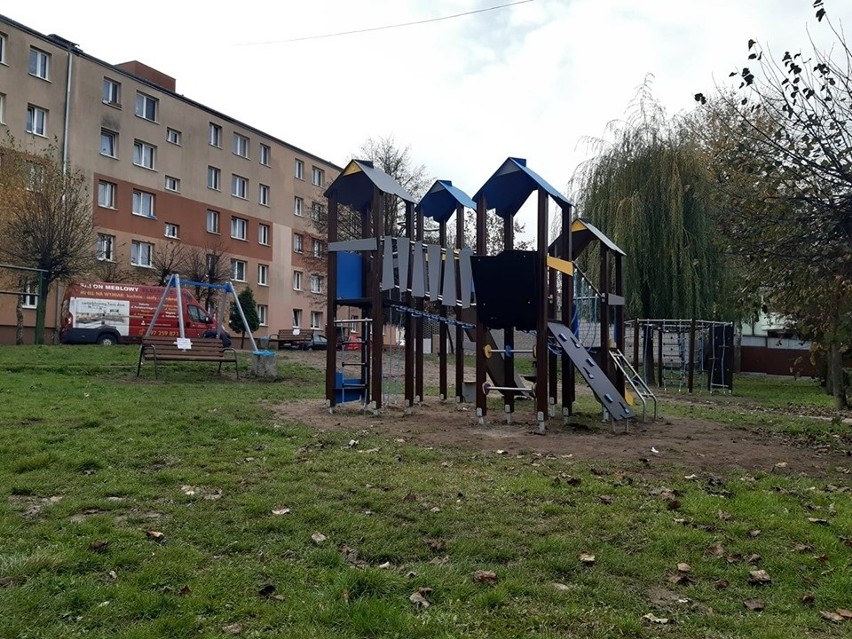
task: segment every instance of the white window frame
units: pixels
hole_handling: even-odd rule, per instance
[[[232,174],[232,196],[242,199],[247,199],[249,186],[249,180],[242,176],[236,174]]]
[[[101,133],[100,154],[106,157],[117,159],[118,157],[118,133],[107,129],[102,128]],[[112,149],[112,153],[105,152],[104,140],[108,140]]]
[[[302,319],[302,309],[298,309],[294,308],[292,318],[292,328],[300,328]]]
[[[265,264],[258,264],[257,282],[259,286],[269,286],[269,266]]]
[[[26,280],[23,285],[21,293],[23,293],[21,303],[21,307],[25,309],[33,309],[37,308],[38,302],[38,285],[36,281],[32,280]]]
[[[294,215],[298,217],[303,217],[304,203],[304,198],[297,196],[295,196],[294,201]]]
[[[167,128],[166,137],[167,142],[178,146],[182,146],[182,132],[179,130],[171,128]]]
[[[6,64],[6,58],[7,38],[7,34],[0,32],[0,64]]]
[[[300,271],[293,271],[293,290],[298,291],[302,291],[303,279],[303,273]]]
[[[208,233],[219,234],[220,232],[220,213],[217,211],[208,208],[206,216],[206,229]]]
[[[211,122],[208,129],[208,141],[209,145],[218,148],[222,148],[222,133],[223,131],[222,126]]]
[[[249,155],[250,141],[248,137],[234,131],[232,141],[232,150],[234,155],[248,159]]]
[[[164,229],[164,236],[168,238],[175,239],[179,239],[179,225],[174,223],[170,223],[166,222]]]
[[[259,323],[262,326],[268,326],[268,306],[264,304],[257,304],[256,307]]]
[[[0,93],[0,124],[5,123],[5,106],[6,96],[4,93]]]
[[[294,168],[294,174],[295,178],[300,180],[304,180],[304,161],[296,158]]]
[[[97,260],[102,261],[113,262],[115,257],[114,248],[115,250],[115,236],[113,235],[98,233],[96,242],[96,256]]]
[[[29,104],[27,108],[27,113],[26,132],[41,137],[46,137],[47,129],[48,110],[35,105]]]
[[[144,242],[136,240],[132,240],[131,245],[131,265],[146,268],[151,268],[153,264],[153,258],[154,246],[152,243]]]
[[[231,278],[235,281],[244,282],[246,281],[247,261],[236,259],[231,259]]]
[[[248,220],[235,216],[231,216],[231,238],[246,241],[248,236]]]
[[[207,184],[208,188],[217,191],[221,191],[221,169],[212,165],[208,165],[208,171]]]
[[[258,242],[259,244],[268,246],[270,244],[269,240],[270,234],[270,225],[261,223],[258,226]]]
[[[323,249],[322,251],[323,244],[322,240],[316,238],[312,238],[312,254],[314,258],[323,258]]]
[[[312,185],[322,187],[324,184],[325,174],[324,170],[318,167],[314,166],[312,168],[312,176],[311,181]]]
[[[137,90],[136,96],[135,111],[136,116],[152,122],[158,122],[159,100],[153,96]]]
[[[121,83],[104,76],[102,92],[102,103],[112,106],[120,107],[121,103],[120,99],[121,93]]]
[[[304,241],[304,236],[298,233],[294,233],[293,238],[293,251],[296,253],[303,253]]]
[[[50,61],[50,54],[40,49],[31,46],[29,53],[29,75],[48,81],[49,81]]]
[[[259,204],[263,206],[270,206],[270,186],[263,184],[259,184],[258,199]]]
[[[313,273],[310,277],[310,292],[315,293],[322,293],[323,277]]]
[[[155,170],[156,162],[156,157],[157,147],[141,140],[134,140],[133,154],[132,161],[134,165],[151,170]]]
[[[261,143],[260,143],[259,148],[259,161],[261,165],[267,166],[271,166],[271,146]]]
[[[155,210],[155,195],[138,189],[134,189],[132,196],[132,214],[138,216],[152,219],[156,219]]]
[[[310,314],[311,322],[310,328],[316,330],[322,328],[322,312],[316,311],[311,311],[311,316]]]
[[[179,193],[181,185],[181,180],[172,176],[165,176],[165,190]]]
[[[98,181],[98,206],[102,208],[116,209],[116,200],[117,184],[103,180]]]

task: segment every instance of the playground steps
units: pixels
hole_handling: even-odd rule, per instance
[[[509,387],[522,388],[526,386],[520,375],[516,373],[512,381],[506,380],[504,376],[504,357],[502,353],[494,353],[491,357],[486,360],[487,373],[493,384],[498,387]],[[465,309],[461,315],[461,319],[466,322],[475,322],[475,309]],[[493,349],[498,349],[500,348],[492,332],[488,329],[486,336],[488,344]],[[468,339],[476,345],[476,335],[474,329],[466,328],[465,333]],[[531,388],[529,391],[514,395],[517,399],[518,397],[533,398],[533,392]],[[506,398],[506,392],[501,391]]]
[[[647,404],[648,400],[653,401],[654,413],[654,420],[657,420],[657,399],[642,377],[634,368],[630,363],[626,356],[616,348],[609,351],[610,357],[621,372],[635,395],[642,401],[643,411],[642,422],[646,421],[647,417]]]
[[[620,421],[635,418],[635,413],[601,369],[569,328],[561,322],[551,321],[547,325],[550,333],[573,363],[613,421]]]

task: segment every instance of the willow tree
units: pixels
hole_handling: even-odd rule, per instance
[[[725,292],[727,275],[722,255],[715,242],[714,214],[705,156],[685,120],[668,119],[664,109],[654,100],[647,82],[639,90],[629,110],[627,120],[609,125],[610,142],[600,140],[595,143],[596,156],[581,166],[573,181],[580,216],[589,220],[619,245],[627,254],[624,267],[627,317],[721,319],[733,314]],[[595,277],[598,266],[597,259],[585,259],[586,271]]]

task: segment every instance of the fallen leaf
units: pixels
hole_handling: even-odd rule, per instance
[[[753,585],[761,585],[771,583],[772,580],[769,574],[764,570],[753,570],[749,572],[750,577],[749,582]]]
[[[231,624],[222,627],[223,632],[234,635],[239,635],[242,631],[242,627],[238,624]]]
[[[852,611],[845,609],[836,609],[836,613],[845,619],[852,619]]]
[[[393,565],[388,561],[378,565],[379,570],[380,569],[390,569]]]
[[[723,590],[728,588],[729,587],[729,583],[727,580],[721,579],[714,582],[714,587],[718,590]]]
[[[506,455],[507,453],[507,451],[503,449],[498,449],[496,452],[496,454],[501,455]]]
[[[651,613],[646,613],[642,618],[650,623],[663,625],[672,623],[670,619],[666,618],[657,617]]]
[[[570,476],[565,477],[565,481],[568,485],[573,486],[577,486],[581,484],[582,483],[582,479],[578,477]]]
[[[431,604],[420,592],[416,592],[411,594],[409,598],[410,602],[414,604],[418,608],[428,608]]]
[[[281,508],[276,508],[271,511],[272,514],[278,516],[286,515],[291,513],[291,509],[287,507],[279,507]]]
[[[835,612],[829,611],[820,611],[820,616],[824,619],[833,623],[841,623],[844,619],[842,616]]]
[[[107,575],[112,581],[117,580],[118,577],[116,572],[114,570],[109,570],[111,571],[108,571]]]
[[[754,529],[749,531],[749,536],[753,538],[760,536],[761,532],[762,531],[758,529]]]
[[[348,442],[348,443],[347,447],[351,449],[355,448],[358,446],[359,442],[358,440],[353,439]]]
[[[811,593],[806,593],[800,598],[801,603],[809,605],[814,603],[815,599],[814,595]]]
[[[152,530],[146,530],[145,533],[147,537],[153,540],[161,543],[165,541],[165,536],[163,532]]]
[[[812,545],[806,544],[796,544],[794,547],[794,551],[802,553],[812,551],[814,547]]]
[[[669,582],[674,584],[681,585],[693,585],[697,583],[695,579],[688,575],[683,573],[669,575],[667,578]]]
[[[746,608],[753,611],[760,611],[764,610],[764,601],[757,599],[747,599],[742,602]]]
[[[678,563],[677,566],[677,570],[682,573],[687,573],[691,571],[691,567],[689,564],[685,563]]]
[[[555,583],[552,583],[552,587],[556,590],[561,592],[565,592],[571,590],[571,589],[568,585],[561,583],[557,582],[553,582]]]
[[[188,585],[184,585],[179,589],[178,594],[180,596],[186,596],[190,594],[191,593],[191,589]]]
[[[719,510],[718,512],[717,510],[717,515],[718,519],[725,521],[728,521],[732,519],[732,515],[729,513]]]
[[[441,508],[436,506],[434,508],[433,506],[430,510],[431,513],[437,513],[441,512]]]
[[[262,598],[269,598],[273,596],[276,592],[276,588],[274,584],[268,583],[259,588],[258,595]]]
[[[444,550],[446,543],[442,540],[429,537],[424,537],[422,540],[431,550],[436,552]]]
[[[326,541],[327,537],[323,534],[319,532],[314,532],[311,536],[312,541],[317,545],[320,545]]]
[[[491,586],[495,585],[498,581],[497,575],[493,571],[481,570],[476,570],[472,575],[473,580],[478,583],[483,583]]]
[[[756,564],[760,562],[763,558],[758,554],[751,554],[745,559],[746,563],[752,564]]]
[[[410,571],[406,573],[406,578],[411,579],[417,577],[417,573],[414,571]]]
[[[650,450],[653,454],[659,454],[660,450],[659,452],[655,447],[651,447]]]
[[[597,557],[593,554],[587,553],[580,553],[579,558],[580,562],[587,565],[591,565],[595,563]]]
[[[695,480],[699,478],[698,475],[693,473],[684,477],[684,479],[689,480]]]
[[[417,496],[416,495],[412,493],[408,493],[403,499],[403,501],[408,502],[416,501],[417,500]]]
[[[825,519],[819,518],[812,518],[810,517],[807,519],[809,523],[820,525],[829,525],[829,521]]]
[[[378,448],[370,448],[372,449],[359,450],[358,452],[362,454],[371,454],[379,452],[381,450]]]
[[[431,596],[434,591],[434,589],[430,587],[421,587],[419,588],[418,589],[418,593],[425,597],[427,597]]]
[[[185,494],[189,496],[191,496],[195,495],[198,489],[195,487],[188,485],[185,485],[181,486],[181,491]]]
[[[613,500],[612,496],[608,495],[600,495],[599,498],[600,502],[604,504],[612,504]]]
[[[90,550],[97,552],[101,552],[105,550],[109,544],[109,540],[94,540],[90,545]]]
[[[716,557],[720,557],[724,556],[725,552],[724,548],[720,543],[715,543],[708,547],[707,552],[712,556]]]

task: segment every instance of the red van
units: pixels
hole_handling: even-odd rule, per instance
[[[61,309],[60,341],[65,344],[93,344],[110,345],[120,343],[138,343],[148,330],[155,311],[163,296],[165,288],[145,285],[101,282],[78,282],[67,287]],[[182,306],[185,337],[221,337],[226,346],[230,346],[230,336],[219,327],[215,319],[197,301],[190,291],[182,288]],[[179,336],[178,310],[176,289],[171,289],[151,334],[157,336]]]

